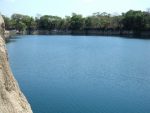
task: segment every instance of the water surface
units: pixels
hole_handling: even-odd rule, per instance
[[[10,63],[14,74],[19,83],[22,90],[27,97],[33,109],[34,113],[150,113],[150,40],[128,39],[118,37],[88,36],[38,36],[18,36],[10,40],[10,41],[7,45],[9,56]]]

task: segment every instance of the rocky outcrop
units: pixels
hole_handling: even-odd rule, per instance
[[[19,87],[17,82],[14,77],[9,66],[8,58],[4,40],[0,35],[0,113],[32,113],[31,107],[30,106],[25,97],[21,91]],[[2,36],[4,36],[3,31],[4,33],[4,27],[3,29],[4,24],[3,24],[4,22],[1,16],[0,17],[0,32]]]
[[[3,19],[1,15],[0,16],[0,35],[3,36],[4,36],[5,28],[4,20]]]

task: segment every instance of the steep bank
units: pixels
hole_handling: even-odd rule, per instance
[[[8,60],[7,51],[5,46],[5,42],[2,36],[4,36],[3,20],[1,16],[0,19],[0,113],[32,113],[31,107],[30,106],[25,97],[22,93],[19,87],[17,82],[14,77],[11,71]]]

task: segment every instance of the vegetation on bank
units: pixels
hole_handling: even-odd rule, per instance
[[[138,11],[133,10],[129,10],[129,11],[120,15],[112,15],[105,12],[101,13],[97,12],[98,13],[93,13],[93,15],[87,17],[83,17],[83,16],[79,14],[73,13],[72,16],[67,16],[64,18],[63,18],[56,16],[48,15],[44,15],[40,17],[36,17],[34,18],[27,15],[17,14],[13,14],[10,18],[3,15],[5,22],[5,26],[7,30],[16,30],[20,33],[25,30],[28,31],[29,34],[34,31],[39,30],[58,31],[66,32],[69,31],[73,31],[71,32],[78,31],[84,31],[85,33],[89,31],[106,32],[108,31],[113,32],[118,31],[120,34],[125,31],[132,32],[135,34],[140,35],[143,31],[145,32],[150,31],[150,12],[148,11],[142,11],[138,10]]]

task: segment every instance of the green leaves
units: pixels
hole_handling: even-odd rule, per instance
[[[146,12],[130,10],[130,11],[127,12],[122,14],[123,15],[117,15],[113,16],[108,13],[104,12],[103,13],[97,12],[98,13],[93,13],[93,15],[87,17],[83,17],[83,16],[79,14],[73,13],[72,16],[66,16],[65,18],[57,17],[59,16],[46,15],[42,15],[44,16],[34,18],[27,15],[18,14],[14,14],[9,18],[5,16],[2,17],[4,17],[6,29],[15,29],[19,31],[23,31],[25,30],[31,32],[29,31],[40,30],[47,30],[52,31],[50,30],[61,31],[69,31],[67,30],[73,31],[96,30],[96,32],[103,31],[132,31],[135,33],[139,33],[143,31],[147,31],[150,30],[150,12]]]
[[[131,10],[127,12],[128,13],[123,14],[123,21],[124,29],[129,30],[131,30],[135,32],[139,32],[145,29],[145,24],[146,26],[145,19],[145,12],[139,11],[135,11]]]
[[[57,16],[45,15],[39,18],[41,19],[37,20],[39,21],[39,29],[50,30],[57,28],[58,28],[58,26],[62,19],[61,18]]]
[[[70,21],[70,28],[73,30],[79,30],[83,29],[84,23],[84,17],[83,19],[82,15],[77,14],[73,13]]]

